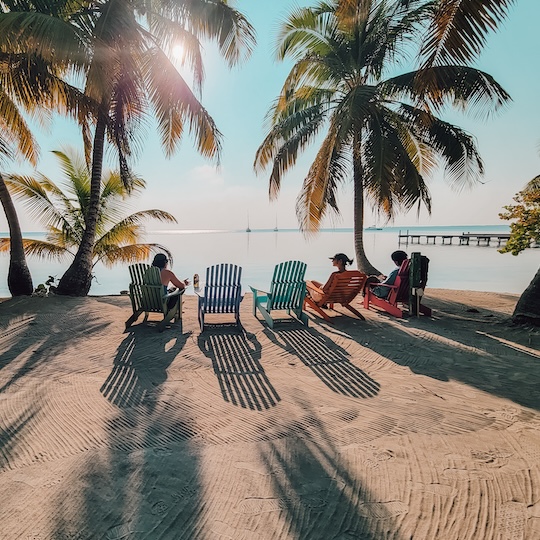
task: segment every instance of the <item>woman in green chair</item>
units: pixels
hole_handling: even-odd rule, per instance
[[[182,281],[178,279],[174,273],[169,269],[167,267],[169,262],[167,257],[164,253],[159,253],[153,258],[152,266],[158,267],[160,271],[161,282],[164,288],[164,293],[173,292],[174,289],[169,289],[169,285],[171,284],[175,287],[180,290],[180,294],[184,293],[190,281],[186,279]],[[176,297],[173,297],[168,300],[172,305],[168,305],[169,309],[173,307],[176,301]]]

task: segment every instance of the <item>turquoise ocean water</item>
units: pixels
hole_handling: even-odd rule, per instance
[[[354,259],[353,229],[326,229],[308,240],[297,230],[274,230],[233,231],[154,231],[147,234],[146,241],[166,245],[174,256],[173,270],[179,277],[192,279],[194,273],[199,273],[203,281],[206,266],[222,262],[229,262],[243,266],[243,288],[248,291],[250,285],[264,289],[268,287],[275,264],[286,260],[297,259],[308,263],[307,278],[324,281],[333,269],[329,257],[341,251]],[[429,287],[439,288],[516,293],[520,294],[527,286],[540,266],[540,249],[530,248],[518,256],[498,253],[496,243],[489,246],[459,246],[456,238],[451,245],[442,245],[440,238],[435,245],[427,245],[424,237],[421,244],[398,244],[398,233],[425,234],[498,233],[510,232],[506,225],[490,226],[412,227],[405,228],[388,227],[381,230],[366,230],[364,238],[367,255],[381,272],[386,274],[394,267],[389,255],[393,250],[402,249],[408,253],[419,251],[430,258]],[[95,278],[90,291],[92,295],[117,294],[128,288],[129,274],[126,264],[109,269],[98,264],[95,268]],[[45,281],[50,275],[60,278],[69,263],[59,263],[29,258],[28,262],[35,286]],[[0,297],[10,296],[7,286],[8,255],[0,255]],[[26,237],[43,237],[43,233],[25,233]],[[191,286],[186,293],[194,293]]]

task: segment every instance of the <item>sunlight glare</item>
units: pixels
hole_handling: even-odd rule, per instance
[[[181,62],[184,60],[185,50],[184,52],[184,47],[180,44],[176,44],[172,49],[172,54],[175,59]]]

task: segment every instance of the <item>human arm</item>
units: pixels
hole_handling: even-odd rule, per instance
[[[179,280],[176,276],[172,271],[167,269],[163,269],[161,273],[162,282],[166,287],[170,282],[176,287],[181,290],[185,289],[188,284],[188,280],[187,279],[183,281]]]
[[[381,283],[387,285],[392,285],[394,284],[396,279],[399,272],[399,267],[396,267]]]

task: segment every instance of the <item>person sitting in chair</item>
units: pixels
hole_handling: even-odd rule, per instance
[[[395,263],[396,267],[392,270],[388,276],[381,275],[379,276],[369,276],[366,283],[366,287],[374,283],[379,283],[382,285],[394,285],[403,261],[407,260],[408,256],[404,251],[398,250],[391,253],[391,260]],[[378,297],[383,299],[387,298],[391,289],[389,287],[381,286],[372,287],[372,292]]]
[[[346,272],[346,266],[352,264],[353,260],[349,259],[347,255],[343,253],[338,253],[331,258],[333,266],[337,267],[337,271],[332,273],[324,286],[321,282],[307,280],[306,283],[307,291],[314,302],[319,302],[323,296],[320,291],[327,292],[332,284],[335,274]]]
[[[152,266],[159,268],[161,280],[164,290],[164,295],[170,292],[174,292],[174,289],[169,289],[169,284],[174,285],[179,291],[179,295],[174,296],[167,298],[167,306],[169,310],[174,308],[178,300],[178,296],[183,294],[187,285],[189,284],[189,280],[180,281],[172,271],[167,268],[169,260],[165,254],[160,253],[155,255],[152,264]]]

